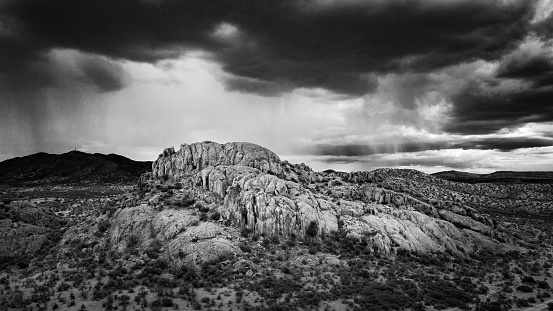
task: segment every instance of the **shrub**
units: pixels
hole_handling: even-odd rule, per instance
[[[242,251],[246,253],[250,253],[252,250],[250,246],[246,244],[240,244],[239,246]]]
[[[110,223],[109,220],[105,219],[103,220],[101,220],[98,224],[98,231],[102,233],[106,232],[109,228],[110,227]]]
[[[249,228],[245,227],[243,227],[241,231],[242,238],[243,237],[248,237],[251,232],[252,232]]]
[[[522,282],[526,284],[535,284],[536,282],[534,278],[530,276],[525,276],[522,278]]]
[[[317,222],[315,221],[311,221],[306,230],[306,236],[313,238],[317,235],[319,227]]]
[[[209,212],[209,207],[202,206],[204,205],[200,203],[196,203],[195,207],[200,211],[200,212],[205,213]]]
[[[219,212],[215,212],[211,215],[210,219],[211,217],[211,220],[216,221],[218,221],[220,219],[221,215]]]
[[[516,301],[516,303],[517,307],[521,308],[522,307],[529,307],[529,304],[527,300],[520,298]]]
[[[204,212],[202,212],[199,217],[200,221],[206,221],[208,218],[207,214]]]
[[[129,248],[133,248],[137,246],[139,242],[139,238],[135,235],[130,235],[127,241],[127,247]]]
[[[196,200],[187,195],[186,194],[182,200],[182,205],[183,207],[187,207],[192,206],[195,202]]]
[[[537,287],[541,289],[548,289],[550,288],[549,284],[545,281],[537,281]]]
[[[199,225],[199,221],[197,220],[195,220],[191,222],[190,225],[191,226],[198,226]]]
[[[525,292],[526,293],[531,292],[533,291],[532,287],[525,285],[521,285],[516,288],[516,289],[521,292]]]

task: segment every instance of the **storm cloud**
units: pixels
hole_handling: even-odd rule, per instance
[[[230,89],[248,92],[273,93],[292,88],[323,88],[338,93],[357,96],[372,92],[376,88],[373,74],[392,72],[424,72],[476,59],[496,59],[514,47],[526,35],[533,12],[533,3],[529,1],[513,1],[509,2],[466,0],[446,1],[428,0],[406,1],[284,1],[280,0],[254,1],[187,1],[89,0],[76,2],[69,0],[24,0],[4,2],[2,10],[11,22],[7,29],[17,34],[18,43],[2,38],[3,54],[8,53],[10,61],[23,66],[31,66],[30,62],[52,48],[73,49],[116,59],[149,62],[178,57],[185,49],[197,49],[210,52],[229,74],[258,82],[245,84],[238,78],[229,78]]]

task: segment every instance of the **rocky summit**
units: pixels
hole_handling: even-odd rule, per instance
[[[0,310],[109,310],[129,308],[147,310],[410,310],[414,311],[447,309],[490,310],[524,309],[532,305],[539,309],[553,301],[553,184],[547,182],[548,174],[516,173],[491,174],[500,178],[469,176],[469,181],[447,180],[458,173],[430,175],[415,170],[386,168],[359,172],[314,171],[305,164],[293,164],[282,160],[273,152],[256,144],[240,142],[222,144],[206,141],[165,149],[151,165],[151,171],[142,164],[117,156],[90,155],[74,152],[58,156],[40,154],[4,162],[0,169],[0,221]]]

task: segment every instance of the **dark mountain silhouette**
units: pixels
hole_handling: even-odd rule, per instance
[[[545,171],[499,171],[488,174],[479,174],[457,171],[451,170],[453,171],[445,171],[432,174],[435,177],[451,181],[469,183],[548,183],[546,184],[553,183],[553,172]]]
[[[14,158],[0,162],[0,183],[16,185],[41,184],[89,183],[126,183],[135,181],[142,173],[151,170],[151,162],[147,161],[135,161],[119,155],[113,154],[106,155],[97,153],[93,154],[77,151],[72,151],[62,154],[58,154],[38,153],[27,156]]]

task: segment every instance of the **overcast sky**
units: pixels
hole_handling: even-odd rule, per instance
[[[305,162],[316,170],[368,170],[378,167],[408,167],[430,172],[452,169],[475,172],[502,170],[553,170],[553,0],[197,0],[0,0],[0,160],[39,152],[60,153],[75,149],[88,152],[117,153],[138,160],[155,160],[164,147],[206,140],[219,142],[246,141],[263,145],[293,163]]]

